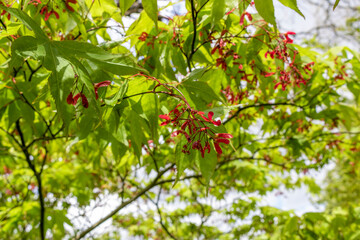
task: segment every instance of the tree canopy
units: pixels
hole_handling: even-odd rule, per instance
[[[348,47],[337,47],[321,50],[293,42],[297,31],[282,32],[277,28],[273,0],[181,0],[187,14],[166,16],[158,13],[176,3],[169,2],[165,7],[155,0],[142,0],[142,9],[128,27],[130,9],[136,1],[92,0],[0,0],[0,77],[0,239],[119,239],[123,237],[146,239],[238,239],[242,237],[253,239],[355,239],[360,237],[359,173],[359,152],[360,54]],[[295,189],[305,186],[326,209],[321,212],[308,212],[301,215],[266,204],[262,201],[269,194],[285,189]],[[320,186],[311,174],[330,164],[337,166],[329,173],[326,187]],[[295,0],[279,1],[295,14],[303,15]]]

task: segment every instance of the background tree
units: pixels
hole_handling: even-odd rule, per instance
[[[301,31],[297,31],[297,37],[308,39],[307,42],[313,46],[317,42],[321,43],[316,47],[323,48],[327,48],[339,45],[345,45],[357,50],[360,48],[359,41],[359,5],[357,1],[347,0],[340,1],[334,12],[333,5],[335,1],[324,1],[320,3],[316,1],[309,0],[307,1],[303,1],[300,7],[302,9],[306,9],[307,16],[314,20],[312,26],[304,27]]]
[[[79,239],[83,238],[118,239],[124,234],[149,239],[235,239],[245,235],[252,238],[356,239],[359,233],[357,205],[348,206],[348,199],[341,199],[337,212],[309,213],[297,217],[292,211],[283,211],[260,203],[264,196],[283,187],[290,190],[306,184],[312,193],[319,194],[320,190],[308,173],[310,169],[317,170],[331,162],[340,162],[356,171],[359,117],[357,106],[359,98],[359,54],[345,47],[331,49],[321,54],[293,43],[294,32],[280,33],[277,28],[272,1],[258,1],[192,0],[184,2],[188,14],[159,19],[157,1],[142,0],[143,11],[129,29],[123,28],[125,40],[113,41],[107,30],[115,27],[111,23],[123,24],[123,15],[128,14],[134,1],[91,1],[61,0],[47,1],[28,1],[2,1],[0,51],[2,83],[0,87],[0,148],[1,152],[0,235],[5,239]],[[284,5],[301,14],[294,1],[281,1]],[[351,177],[353,171],[344,171]]]

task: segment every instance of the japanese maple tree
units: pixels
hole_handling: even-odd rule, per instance
[[[2,0],[1,4],[0,63],[0,239],[119,239],[124,235],[146,239],[238,239],[244,236],[249,238],[302,239],[355,239],[360,235],[358,205],[339,200],[331,194],[331,184],[326,190],[333,201],[339,203],[336,214],[324,212],[299,215],[264,204],[262,200],[267,194],[307,186],[313,195],[322,196],[323,192],[311,174],[332,163],[339,164],[349,177],[358,174],[359,132],[360,54],[346,47],[336,47],[320,53],[294,42],[296,31],[281,32],[277,27],[272,0],[187,0],[162,6],[157,0],[142,0],[142,10],[129,24],[129,11],[136,0],[28,0],[24,1]],[[162,12],[175,4],[180,5],[187,13],[166,15]],[[302,15],[295,0],[281,1],[290,10]],[[337,177],[335,169],[330,176]]]

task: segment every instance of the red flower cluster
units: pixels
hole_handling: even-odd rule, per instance
[[[227,49],[225,49],[226,44],[230,42],[230,40],[226,39],[225,40],[222,38],[227,32],[228,31],[224,30],[221,32],[221,36],[220,39],[216,40],[218,41],[216,42],[214,47],[211,52],[212,56],[218,49],[219,54],[222,56],[224,55],[223,51]],[[210,39],[214,39],[214,37],[213,36],[209,36]]]
[[[218,50],[220,57],[216,59],[216,65],[217,67],[221,65],[221,67],[225,72],[227,69],[227,65],[226,61],[228,57],[232,57],[234,61],[235,60],[239,58],[240,58],[238,54],[228,47],[228,45],[235,45],[231,40],[233,36],[228,37],[224,37],[224,35],[229,32],[227,30],[223,30],[220,37],[215,43],[215,45],[211,52],[212,55],[216,53]],[[214,40],[215,38],[211,35],[210,34],[209,39],[210,40]]]
[[[40,14],[42,14],[46,17],[44,19],[46,22],[53,13],[58,20],[59,18],[59,14],[55,11],[53,10],[49,11],[47,5],[45,6],[40,10]]]
[[[334,81],[339,80],[344,80],[346,76],[347,78],[348,76],[348,74],[346,72],[346,65],[341,64],[341,63],[338,63],[338,58],[337,56],[334,60],[335,65],[338,66],[340,64],[342,65],[341,66],[339,70],[339,71],[334,77]]]
[[[139,38],[140,41],[146,41],[147,37],[148,37],[148,33],[144,32],[142,32],[141,36]]]
[[[289,31],[282,35],[279,36],[283,38],[284,38],[283,41],[285,43],[293,43],[293,39],[289,38],[289,35],[296,35],[296,34],[295,32],[291,32]]]
[[[72,95],[71,91],[67,98],[67,103],[70,104],[71,104],[75,106],[76,105],[79,98],[81,97],[82,103],[82,105],[86,108],[88,108],[88,101],[86,97],[83,93],[80,93],[76,94],[73,98],[73,93]]]
[[[240,102],[244,97],[248,97],[248,91],[242,91],[237,93],[237,94],[232,90],[230,86],[225,87],[227,88],[221,90],[221,94],[222,92],[225,96],[227,100],[230,104],[235,104]]]
[[[156,43],[163,44],[167,44],[167,41],[163,39],[159,39],[162,37],[160,37],[162,33],[163,32],[168,30],[164,29],[160,29],[161,31],[156,35],[149,35],[148,33],[144,32],[143,31],[138,39],[141,41],[146,42],[147,42],[146,45],[151,47],[154,48],[155,44]]]
[[[43,6],[40,11],[40,14],[44,15],[44,20],[47,21],[53,13],[57,20],[60,17],[58,12],[53,9],[55,8],[59,8],[63,9],[63,12],[66,12],[66,9],[71,12],[73,12],[75,11],[73,7],[69,4],[71,3],[76,4],[77,2],[77,0],[64,0],[63,3],[65,4],[65,8],[64,9],[64,5],[58,6],[57,5],[50,10],[48,6],[48,5]],[[29,3],[34,5],[35,6],[39,6],[37,5],[41,4],[41,0],[33,0],[30,2]]]
[[[81,97],[82,103],[82,105],[86,108],[88,108],[88,101],[85,95],[81,92],[77,94],[74,97],[72,92],[71,91],[67,98],[67,100],[66,100],[68,104],[76,105],[79,98]],[[111,83],[111,81],[105,81],[101,82],[94,84],[94,88],[96,99],[98,99],[98,89],[101,87],[105,87],[110,85]]]
[[[269,54],[272,59],[274,59],[275,56],[278,59],[285,61],[288,59],[289,55],[287,51],[288,50],[287,45],[289,43],[293,43],[293,40],[289,38],[289,35],[295,35],[295,33],[293,32],[287,32],[287,33],[279,35],[279,39],[277,39],[278,43],[276,47],[273,51],[268,51],[265,53],[265,57],[266,59]],[[279,40],[281,39],[282,41]],[[284,43],[281,43],[282,42]]]
[[[0,15],[1,16],[5,15],[7,12],[6,10],[3,10]],[[9,12],[7,15],[7,19],[10,21],[11,16]],[[12,6],[10,4],[6,4],[7,8],[8,7]],[[2,5],[4,5],[2,1],[0,3]]]
[[[1,14],[2,17],[4,15],[8,12],[5,10],[3,10]],[[7,18],[9,21],[11,17],[10,13],[8,13]]]
[[[288,36],[296,34],[293,32],[287,32],[287,33],[279,35],[278,43],[276,47],[272,51],[268,51],[264,54],[266,59],[269,55],[272,59],[276,58],[280,60],[284,63],[284,69],[279,68],[278,66],[277,70],[280,76],[278,81],[275,81],[274,89],[281,85],[283,91],[286,90],[286,87],[291,84],[291,83],[300,87],[300,83],[305,84],[307,83],[307,79],[304,78],[303,73],[309,74],[312,70],[312,66],[314,62],[309,63],[302,67],[300,63],[295,63],[296,56],[298,52],[294,51],[293,53],[293,57],[290,57],[290,53],[289,55],[287,45],[293,43],[293,40]],[[262,74],[266,77],[269,77],[277,73],[275,72],[266,72]]]
[[[219,144],[220,143],[230,144],[229,138],[233,138],[231,134],[223,133],[216,133],[210,128],[211,124],[215,126],[220,126],[222,121],[213,119],[214,113],[210,111],[206,117],[204,116],[204,112],[197,111],[192,109],[184,104],[178,104],[169,114],[163,115],[159,115],[160,118],[166,120],[159,125],[164,126],[170,123],[176,127],[180,127],[180,129],[173,132],[170,136],[174,137],[180,134],[184,135],[187,140],[187,144],[184,145],[182,152],[188,154],[190,153],[190,149],[195,149],[200,151],[203,158],[204,158],[206,150],[209,154],[210,150],[210,144],[209,140],[213,140],[215,149],[218,154],[222,154],[222,150]]]

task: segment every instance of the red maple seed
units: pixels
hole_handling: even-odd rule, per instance
[[[75,96],[73,99],[73,103],[71,103],[75,106],[77,102],[81,95],[81,93],[79,93],[76,95]]]
[[[52,14],[54,14],[57,19],[59,19],[59,15],[56,11],[52,10],[51,13]]]
[[[68,4],[66,4],[66,8],[71,12],[74,12],[75,11],[73,7],[72,7]]]
[[[103,87],[109,86],[111,83],[111,81],[107,81],[109,80],[101,82],[95,84],[94,87],[94,88],[96,99],[98,99],[98,88]]]
[[[40,14],[44,14],[44,12],[47,13],[47,9],[48,11],[47,6],[45,6],[40,10]]]
[[[141,36],[139,38],[140,41],[146,41],[146,40],[148,36],[149,35],[145,32],[142,32]]]
[[[167,115],[159,115],[159,118],[167,120],[170,120],[170,117]]]
[[[202,157],[204,158],[206,150],[209,153],[211,150],[210,144],[210,140],[214,141],[215,150],[220,154],[222,153],[219,143],[229,144],[230,140],[229,139],[233,137],[231,134],[225,133],[215,133],[207,124],[212,124],[216,126],[221,126],[221,120],[213,121],[214,112],[209,111],[206,118],[204,115],[204,112],[194,110],[190,107],[185,104],[179,104],[168,114],[163,115],[159,115],[159,118],[166,120],[161,123],[161,127],[170,123],[174,126],[181,128],[172,132],[171,137],[175,137],[179,135],[184,135],[187,141],[187,144],[183,145],[182,153],[189,154],[191,149],[200,151]]]
[[[71,91],[66,100],[68,104],[73,104],[74,102],[74,100],[72,92]]]
[[[81,94],[82,103],[83,107],[88,108],[89,104],[87,99],[85,95],[83,94]]]
[[[233,13],[236,8],[233,8],[233,9],[226,13],[226,15],[228,15],[232,13]]]
[[[217,135],[216,133],[217,137],[222,138],[233,138],[233,136],[231,134],[227,133],[217,133]]]
[[[74,12],[75,11],[73,7],[68,4],[71,3],[76,4],[77,2],[77,0],[66,0],[65,5],[66,7],[70,12]]]
[[[95,84],[95,88],[103,87],[108,86],[111,84],[111,81],[107,80],[107,81],[100,82]]]
[[[239,24],[242,25],[243,25],[245,17],[246,15],[251,23],[252,20],[252,17],[250,13],[246,12],[245,12],[241,15]]]
[[[215,142],[214,144],[216,152],[220,155],[222,154],[222,150],[219,145],[219,144]]]

